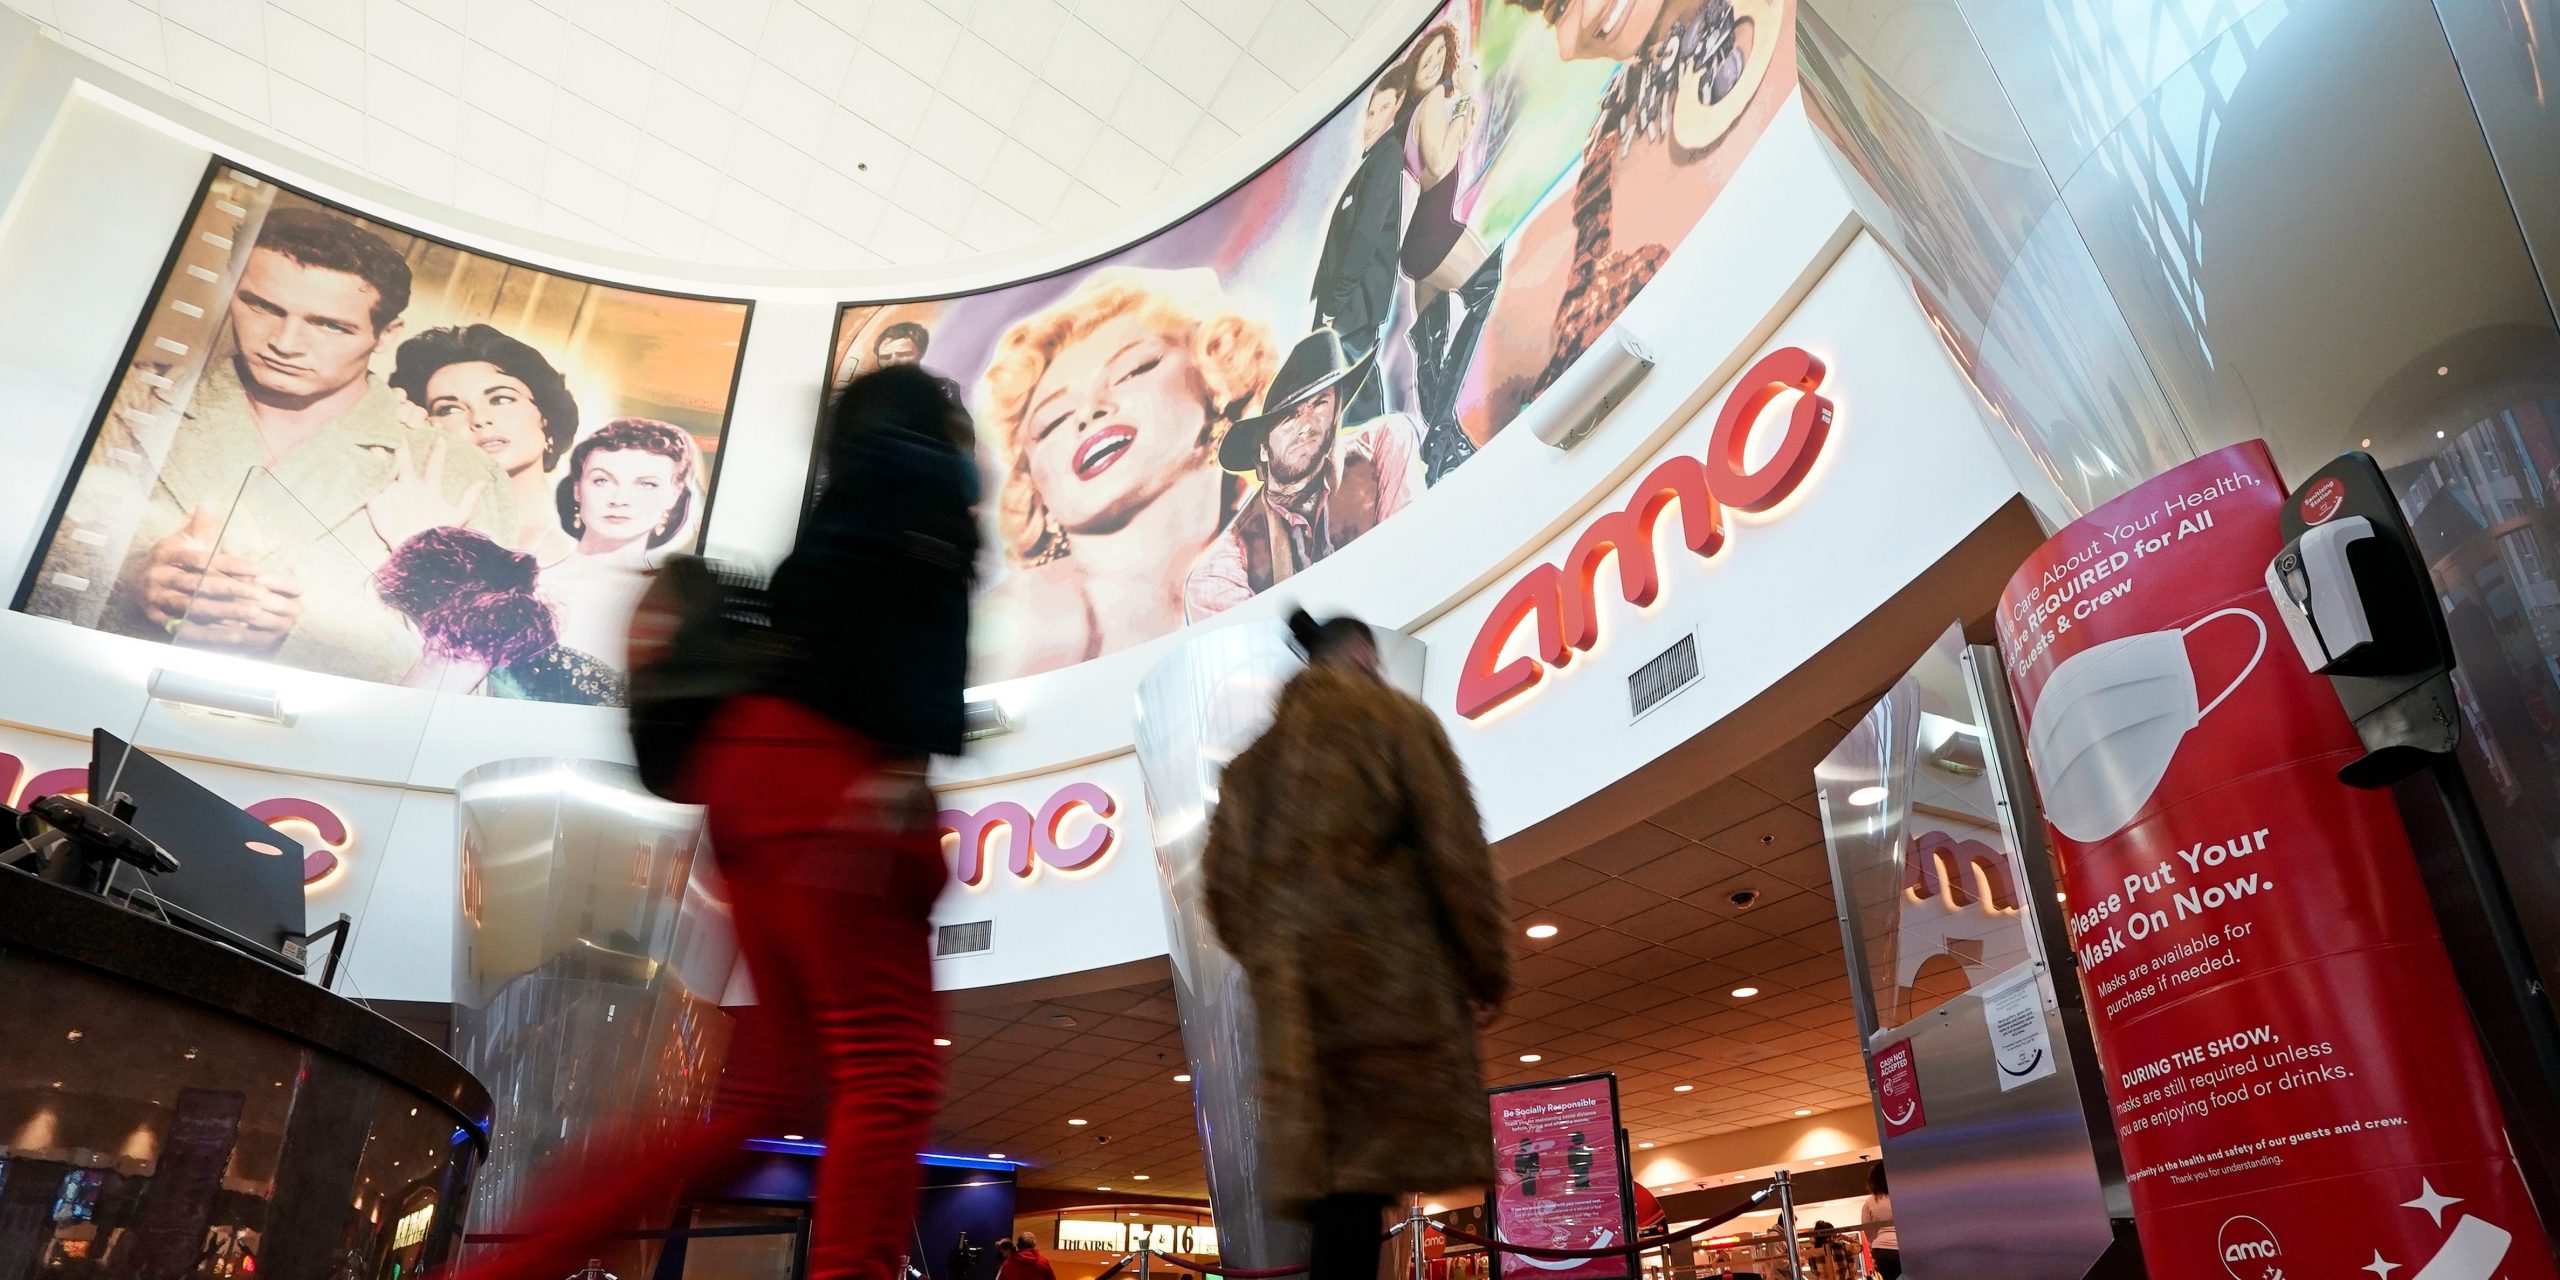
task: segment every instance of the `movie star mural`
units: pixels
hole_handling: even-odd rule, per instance
[[[1433,15],[1397,57],[1324,124],[1249,182],[1157,235],[1087,266],[998,289],[944,298],[846,305],[830,361],[832,384],[882,364],[916,361],[958,385],[981,423],[981,458],[1002,562],[986,565],[976,676],[991,681],[1056,669],[1143,642],[1233,607],[1316,565],[1455,474],[1606,331],[1716,199],[1795,83],[1791,0],[1457,0]]]
[[[698,543],[749,318],[749,304],[625,288],[530,267],[377,221],[217,160],[212,166],[64,493],[44,549],[22,583],[17,608],[84,627],[361,679],[475,695],[596,704],[620,702],[627,618],[656,557]]]

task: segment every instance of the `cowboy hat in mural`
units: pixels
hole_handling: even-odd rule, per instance
[[[1231,471],[1252,472],[1261,464],[1260,448],[1274,426],[1290,417],[1298,407],[1326,390],[1348,383],[1337,403],[1346,404],[1370,371],[1376,352],[1366,352],[1356,358],[1347,358],[1338,336],[1331,328],[1319,328],[1298,342],[1280,366],[1263,398],[1263,412],[1236,422],[1221,441],[1219,462]]]

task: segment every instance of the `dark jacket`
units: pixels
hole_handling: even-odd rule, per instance
[[[1391,130],[1364,154],[1343,190],[1332,213],[1310,291],[1318,323],[1334,327],[1346,352],[1355,356],[1375,349],[1390,318],[1399,279],[1399,254],[1403,233],[1403,131]]]
[[[801,702],[890,749],[915,754],[958,754],[962,749],[972,574],[978,547],[974,462],[941,431],[916,424],[882,423],[833,444],[832,476],[791,553],[774,574],[771,589],[774,627],[792,650],[766,682],[767,691]]]
[[[1225,769],[1203,864],[1208,911],[1217,934],[1247,974],[1259,1038],[1264,1171],[1276,1203],[1300,1214],[1329,1194],[1426,1192],[1485,1185],[1492,1177],[1493,1141],[1469,1000],[1500,1003],[1510,990],[1509,916],[1466,778],[1436,718],[1421,704],[1367,675],[1318,666],[1297,675],[1282,692],[1270,729]]]

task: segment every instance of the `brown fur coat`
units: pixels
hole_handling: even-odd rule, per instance
[[[1470,1000],[1498,1004],[1509,992],[1508,915],[1467,781],[1439,724],[1421,704],[1362,673],[1318,666],[1298,675],[1283,691],[1270,729],[1225,770],[1204,863],[1208,909],[1217,934],[1246,971],[1256,1007],[1261,1062],[1262,1164],[1279,1208],[1297,1213],[1327,1193],[1398,1194],[1484,1185],[1492,1177],[1490,1129]]]

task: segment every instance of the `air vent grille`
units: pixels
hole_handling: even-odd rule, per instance
[[[1640,717],[1700,678],[1700,669],[1694,635],[1684,635],[1678,642],[1637,669],[1628,677],[1631,717]]]
[[[941,926],[938,931],[936,953],[937,958],[986,952],[992,949],[992,919]]]

